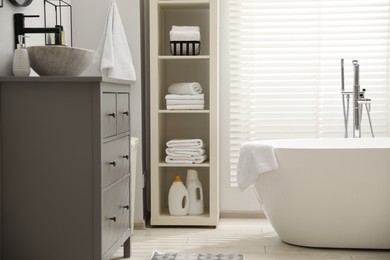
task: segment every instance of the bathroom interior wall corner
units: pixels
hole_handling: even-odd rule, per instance
[[[116,1],[121,17],[122,22],[125,30],[133,61],[136,73],[137,81],[131,87],[131,98],[130,102],[131,118],[131,135],[136,137],[142,140],[142,114],[141,101],[142,103],[141,91],[143,86],[141,74],[141,34],[140,29],[141,25],[140,18],[140,0],[134,0],[130,1]],[[96,50],[100,42],[104,28],[109,5],[111,0],[82,0],[82,1],[72,1],[73,13],[73,46],[78,47]],[[136,190],[135,217],[135,222],[143,222],[142,173],[142,142],[138,147],[137,159]],[[91,66],[82,75],[96,75],[97,69]]]

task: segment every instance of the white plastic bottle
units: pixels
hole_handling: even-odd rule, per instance
[[[188,171],[187,169],[186,186],[188,191],[189,197],[189,209],[188,214],[191,215],[200,215],[204,213],[204,207],[203,190],[202,185],[198,178],[198,173],[196,170],[190,169]]]
[[[29,61],[28,50],[24,48],[23,43],[23,36],[19,34],[19,43],[17,44],[17,48],[14,52],[13,61],[13,74],[16,76],[29,76],[30,74],[30,63]]]
[[[168,199],[168,203],[169,211],[170,215],[179,216],[183,216],[188,215],[189,205],[189,199],[188,192],[186,188],[181,180],[180,176],[175,176],[175,179],[171,186],[169,190]]]

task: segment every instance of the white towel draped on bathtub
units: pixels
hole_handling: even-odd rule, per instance
[[[272,171],[278,169],[278,166],[274,152],[274,147],[271,145],[265,144],[260,141],[253,141],[251,142],[247,142],[241,145],[239,158],[237,168],[238,187],[242,190],[246,189],[247,187],[256,182],[261,174]]]

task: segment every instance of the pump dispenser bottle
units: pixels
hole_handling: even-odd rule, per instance
[[[24,47],[23,40],[24,36],[19,34],[18,39],[19,43],[17,45],[17,49],[15,49],[13,59],[13,74],[16,76],[29,76],[30,74],[30,65],[28,53],[27,49]]]

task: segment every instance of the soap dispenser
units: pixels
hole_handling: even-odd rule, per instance
[[[29,76],[30,74],[30,64],[29,60],[28,51],[24,46],[23,44],[23,40],[24,36],[19,34],[18,39],[19,43],[17,45],[17,49],[15,49],[13,59],[13,74],[16,76]]]

